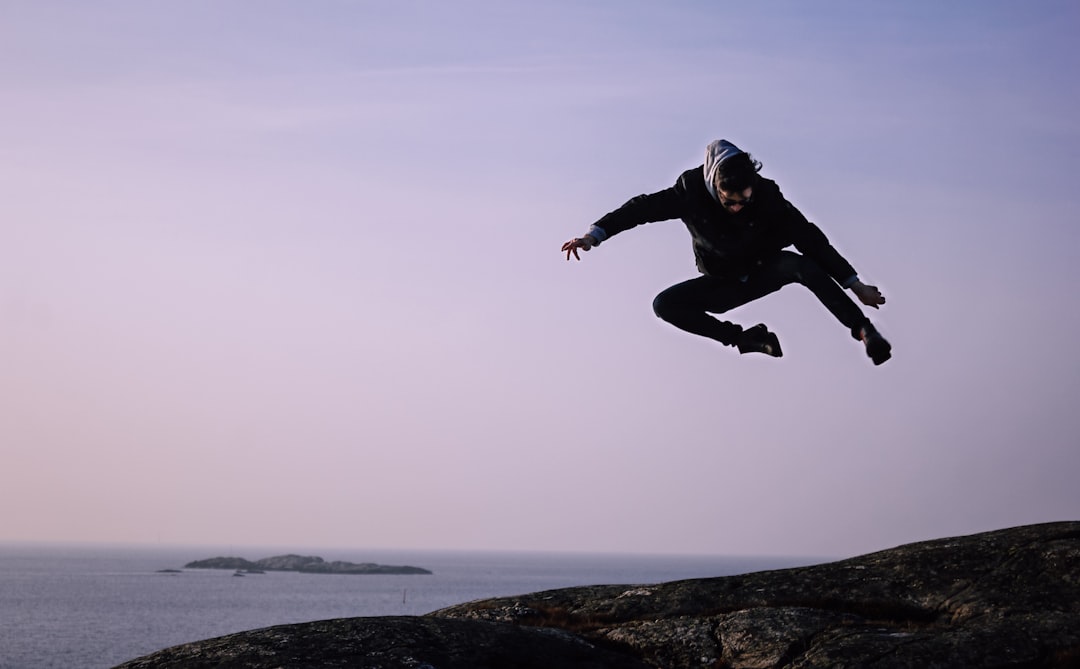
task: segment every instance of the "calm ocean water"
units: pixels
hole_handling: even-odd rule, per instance
[[[513,595],[569,586],[605,584],[641,584],[724,575],[810,564],[821,560],[790,558],[747,558],[471,552],[243,549],[232,551],[193,548],[69,547],[0,544],[0,669],[103,669],[169,646],[267,626],[342,617],[424,614],[450,605],[488,597]],[[185,570],[180,574],[158,573],[162,569],[175,569],[190,561],[226,554],[255,559],[292,552],[317,555],[329,560],[420,566],[435,572],[431,575],[319,575],[280,573],[234,577],[231,571]]]

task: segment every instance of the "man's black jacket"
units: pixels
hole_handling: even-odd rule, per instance
[[[697,267],[703,274],[723,278],[740,278],[750,275],[757,264],[791,245],[804,255],[815,260],[838,282],[846,287],[856,276],[855,270],[836,250],[817,226],[809,221],[784,198],[775,182],[758,175],[753,185],[751,202],[737,213],[729,213],[707,190],[702,166],[684,172],[673,187],[651,194],[634,197],[621,207],[594,223],[608,237],[641,224],[679,218],[691,233]]]

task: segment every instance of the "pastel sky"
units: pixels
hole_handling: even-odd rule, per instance
[[[914,541],[1080,516],[1080,329],[1079,52],[1080,6],[1071,2],[562,0],[225,1],[0,0],[0,541],[30,541],[848,556]],[[634,195],[667,188],[721,136],[747,149],[889,303],[871,316],[894,345],[894,359],[877,368],[807,290],[795,285],[728,315],[747,326],[763,320],[781,337],[786,357],[743,356],[655,319],[650,302],[662,288],[696,275],[688,235],[679,220],[639,227],[568,263],[558,247]]]

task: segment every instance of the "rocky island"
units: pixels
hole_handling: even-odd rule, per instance
[[[392,566],[369,563],[356,563],[340,561],[327,562],[322,557],[294,555],[290,554],[253,561],[237,557],[218,557],[190,562],[183,567],[187,569],[223,569],[240,571],[250,573],[258,573],[266,571],[287,571],[322,574],[432,574],[429,570],[411,566]]]
[[[1080,522],[1059,522],[910,544],[863,556],[814,566],[650,585],[613,585],[576,587],[461,604],[420,617],[353,618],[277,626],[174,647],[122,664],[117,669],[207,669],[226,666],[250,669],[347,667],[391,669],[676,669],[853,668],[894,669],[965,668],[1066,669],[1080,667]]]

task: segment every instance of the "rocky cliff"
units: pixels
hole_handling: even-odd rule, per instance
[[[912,544],[851,559],[809,567],[661,584],[581,587],[468,603],[414,618],[363,618],[274,627],[171,648],[120,666],[124,669],[239,667],[252,669],[346,667],[393,669],[580,668],[804,668],[845,667],[904,668],[965,667],[1080,668],[1080,522],[1062,522]]]

